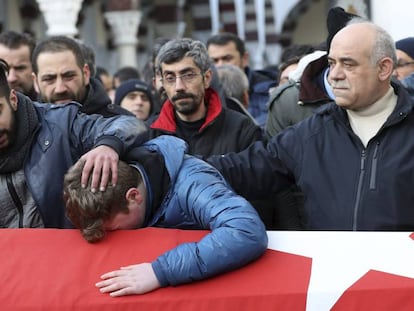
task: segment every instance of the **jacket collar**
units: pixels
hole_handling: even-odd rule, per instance
[[[171,132],[176,132],[177,126],[175,117],[175,113],[173,105],[169,99],[163,104],[163,105],[158,118],[149,126],[153,129],[159,129]],[[205,93],[205,97],[204,99],[207,106],[207,115],[205,121],[202,125],[199,130],[200,132],[207,126],[215,120],[220,114],[222,110],[222,106],[220,98],[217,92],[211,88],[207,88]]]

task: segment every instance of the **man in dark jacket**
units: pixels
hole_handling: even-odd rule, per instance
[[[0,58],[6,61],[9,66],[8,82],[10,87],[11,88],[28,96],[33,100],[37,100],[37,94],[34,88],[34,84],[32,76],[32,68],[31,57],[36,43],[35,39],[26,33],[22,33],[10,30],[0,32]]]
[[[277,73],[265,70],[252,70],[249,66],[249,54],[245,47],[243,40],[233,33],[220,33],[210,37],[207,42],[208,53],[217,67],[223,64],[232,64],[242,69],[248,78],[249,84],[249,102],[248,111],[256,120],[260,127],[264,127],[267,114],[267,105],[269,98],[269,90],[277,85]]]
[[[219,94],[210,86],[213,74],[211,68],[212,64],[204,44],[199,41],[188,39],[170,40],[162,46],[157,57],[158,68],[168,100],[164,102],[158,118],[151,124],[149,133],[151,138],[166,134],[176,136],[186,141],[189,146],[189,153],[205,157],[227,153],[232,151],[237,152],[246,148],[254,142],[262,139],[262,130],[248,117],[236,111],[223,107]],[[264,221],[270,223],[264,209],[255,204]]]
[[[98,115],[88,115],[80,113],[78,104],[73,102],[63,105],[40,104],[32,101],[27,97],[9,88],[6,77],[8,68],[7,63],[0,59],[0,191],[1,195],[0,212],[0,227],[44,227],[67,228],[72,226],[65,216],[62,194],[63,188],[63,177],[67,170],[71,166],[81,157],[85,165],[82,183],[86,184],[90,171],[94,187],[103,190],[108,182],[116,183],[116,171],[119,157],[137,142],[138,135],[146,130],[145,125],[133,116],[120,116],[112,118],[104,118]]]
[[[212,76],[211,63],[204,44],[199,41],[188,39],[178,39],[164,43],[157,56],[159,69],[162,79],[163,86],[169,99],[163,105],[158,118],[150,125],[150,134],[151,138],[164,134],[173,135],[185,140],[189,146],[189,153],[198,155],[207,156],[215,154],[221,154],[232,151],[240,151],[246,148],[253,142],[262,138],[262,130],[246,116],[222,106],[220,95],[210,87]]]
[[[77,165],[70,169],[66,176],[64,189],[67,214],[88,242],[97,242],[103,239],[107,231],[121,229],[135,229],[148,226],[200,230],[198,229],[212,230],[200,242],[183,244],[161,255],[151,263],[139,263],[126,270],[105,273],[97,285],[101,292],[108,293],[113,297],[134,294],[143,294],[162,286],[172,286],[204,279],[240,267],[257,258],[265,251],[267,244],[267,236],[264,226],[256,212],[246,200],[232,191],[228,184],[216,169],[201,160],[186,154],[186,142],[168,134],[149,141],[141,147],[133,150],[128,156],[129,163],[119,162],[118,183],[116,187],[108,187],[106,191],[94,195],[89,188],[82,189],[79,181],[83,166]]]
[[[81,111],[87,114],[100,114],[105,117],[109,117],[121,114],[131,115],[133,114],[121,107],[113,104],[102,84],[99,80],[91,75],[91,70],[86,62],[79,43],[73,39],[63,36],[52,36],[38,43],[33,51],[32,62],[36,89],[39,94],[40,101],[50,103],[60,104],[75,101],[82,105]]]
[[[297,183],[305,194],[305,207],[306,229],[327,230],[414,230],[414,193],[411,188],[414,181],[414,141],[414,106],[406,91],[401,85],[390,82],[396,60],[394,42],[391,36],[381,28],[369,22],[349,24],[337,33],[333,39],[328,57],[330,68],[328,79],[333,89],[336,101],[323,107],[307,119],[285,130],[270,140],[267,146],[261,143],[254,144],[241,153],[215,157],[210,160],[223,174],[237,192],[247,197],[261,197]]]

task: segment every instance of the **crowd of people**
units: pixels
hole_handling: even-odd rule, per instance
[[[123,67],[113,74],[95,62],[93,50],[84,43],[64,36],[52,36],[36,43],[29,35],[11,31],[0,32],[0,189],[2,197],[0,205],[0,228],[78,228],[85,239],[92,243],[102,240],[109,231],[150,226],[212,230],[200,242],[181,245],[162,255],[151,263],[142,263],[123,270],[109,272],[97,286],[104,292],[114,296],[146,293],[159,287],[187,283],[238,268],[260,257],[267,245],[266,230],[414,230],[413,194],[410,190],[414,175],[414,146],[410,140],[414,127],[414,37],[396,41],[378,25],[335,6],[327,14],[327,42],[310,45],[293,45],[285,50],[278,70],[254,70],[249,67],[249,55],[242,40],[233,33],[220,33],[209,38],[206,43],[190,38],[159,38],[151,62],[145,74],[132,67]]]

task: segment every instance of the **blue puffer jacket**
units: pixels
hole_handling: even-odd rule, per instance
[[[150,150],[160,153],[164,156],[166,168],[171,180],[171,185],[160,207],[147,225],[161,227],[189,229],[208,229],[213,230],[198,243],[185,243],[163,254],[152,263],[155,273],[162,286],[175,285],[202,279],[227,271],[238,268],[259,257],[265,250],[267,246],[267,237],[264,225],[254,208],[243,198],[235,194],[217,170],[208,164],[194,157],[185,154],[186,148],[185,142],[175,137],[169,136],[161,136],[148,142],[144,146]]]
[[[209,158],[209,162],[219,169],[237,192],[247,197],[260,197],[279,190],[296,182],[305,193],[305,217],[307,221],[306,229],[327,230],[414,230],[414,119],[413,102],[400,84],[393,84],[394,90],[398,97],[397,106],[379,131],[369,142],[366,148],[352,130],[349,124],[346,112],[335,104],[327,104],[309,118],[285,130],[270,140],[267,146],[257,142],[241,153]]]
[[[133,116],[122,116],[111,118],[104,118],[99,115],[87,115],[79,112],[80,104],[72,103],[64,105],[56,105],[33,103],[25,96],[18,94],[19,105],[34,105],[39,118],[40,125],[35,135],[29,155],[25,160],[24,169],[27,184],[34,199],[39,209],[46,227],[63,228],[71,228],[72,226],[66,217],[63,200],[63,177],[67,170],[85,153],[94,147],[101,145],[108,145],[121,154],[127,151],[134,143],[138,144],[137,135],[145,131],[147,126]]]

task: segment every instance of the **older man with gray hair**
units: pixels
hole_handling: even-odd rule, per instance
[[[244,73],[240,68],[234,65],[230,64],[224,64],[217,67],[217,72],[222,90],[225,98],[227,107],[234,110],[244,114],[251,118],[254,123],[258,125],[257,121],[254,118],[247,109],[249,104],[249,82],[246,75]]]
[[[335,96],[335,102],[325,105],[306,119],[286,129],[271,139],[268,144],[256,143],[241,153],[233,153],[212,158],[208,161],[218,168],[236,191],[247,198],[265,197],[295,184],[299,186],[305,195],[304,207],[301,213],[304,219],[304,230],[414,230],[414,193],[411,188],[414,181],[414,140],[414,104],[403,86],[391,80],[397,59],[394,40],[385,30],[370,22],[361,22],[348,25],[339,31],[333,38],[328,56],[329,70],[328,78]]]

